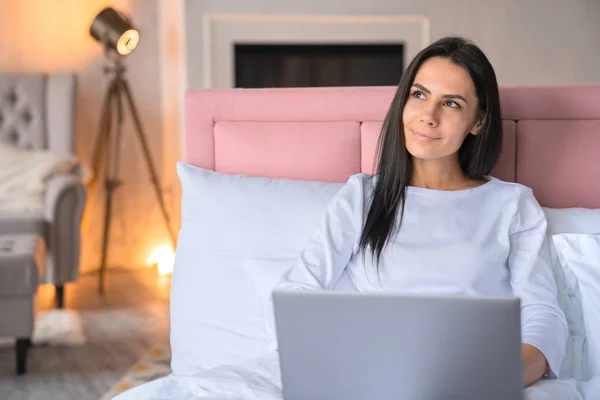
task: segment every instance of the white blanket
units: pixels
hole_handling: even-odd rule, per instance
[[[194,376],[177,376],[171,375],[134,388],[114,398],[113,400],[141,400],[176,399],[180,400],[209,399],[231,400],[235,399],[254,400],[282,400],[281,383],[277,353],[274,352],[243,364],[222,366],[205,370]]]
[[[222,366],[206,370],[193,376],[177,376],[171,375],[134,388],[118,396],[113,400],[163,400],[170,399],[187,400],[208,399],[231,400],[235,399],[254,400],[282,400],[281,381],[280,377],[277,353],[271,353],[261,358],[242,364],[233,366]],[[525,390],[525,400],[598,400],[600,395],[600,378],[582,384],[572,380],[543,380]]]
[[[35,213],[39,214],[43,213],[43,201],[47,182],[53,175],[63,172],[68,172],[74,169],[78,164],[78,160],[73,155],[61,155],[41,150],[27,150],[8,144],[0,143],[0,211]]]

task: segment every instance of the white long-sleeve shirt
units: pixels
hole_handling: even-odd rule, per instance
[[[491,177],[485,184],[468,190],[448,191],[408,187],[403,220],[400,229],[384,249],[379,266],[379,276],[370,252],[363,257],[358,247],[363,225],[366,219],[376,177],[358,173],[351,177],[332,200],[319,226],[300,255],[296,264],[277,285],[277,289],[332,289],[343,275],[348,276],[358,291],[374,291],[490,295],[512,295],[521,298],[522,341],[538,348],[546,357],[553,376],[557,376],[565,351],[567,328],[565,316],[558,305],[556,285],[551,264],[546,234],[546,220],[542,209],[534,197],[531,189],[519,184],[504,182]]]

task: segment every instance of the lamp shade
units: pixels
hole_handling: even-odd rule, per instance
[[[90,27],[90,33],[93,38],[103,43],[108,49],[116,51],[122,55],[129,54],[137,45],[139,41],[139,32],[131,25],[130,21],[112,8],[105,8],[94,19]]]

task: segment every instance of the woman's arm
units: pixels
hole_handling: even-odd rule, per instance
[[[311,236],[307,244],[300,254],[294,267],[287,272],[277,286],[278,289],[332,289],[341,276],[349,261],[357,245],[362,228],[364,201],[364,180],[368,179],[363,175],[353,175],[334,197],[328,206],[320,224]]]
[[[553,377],[557,377],[565,352],[567,332],[566,319],[558,304],[557,290],[546,234],[546,220],[542,209],[534,197],[531,189],[525,188],[521,193],[517,212],[514,218],[510,238],[510,253],[508,263],[514,295],[521,299],[521,315],[524,373],[525,384],[529,385],[537,381],[547,372]]]
[[[332,289],[339,280],[351,257],[358,242],[362,229],[365,200],[365,181],[370,177],[359,174],[350,177],[348,181],[338,192],[329,204],[320,224],[314,232],[292,268],[284,274],[276,289]],[[267,329],[274,334],[274,317],[272,307],[272,298],[268,300],[267,321]]]

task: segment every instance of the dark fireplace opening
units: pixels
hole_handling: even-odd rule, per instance
[[[403,45],[398,43],[388,44],[381,43],[377,44],[235,44],[235,86],[239,88],[294,87],[371,86],[389,86],[397,85],[403,72]]]

